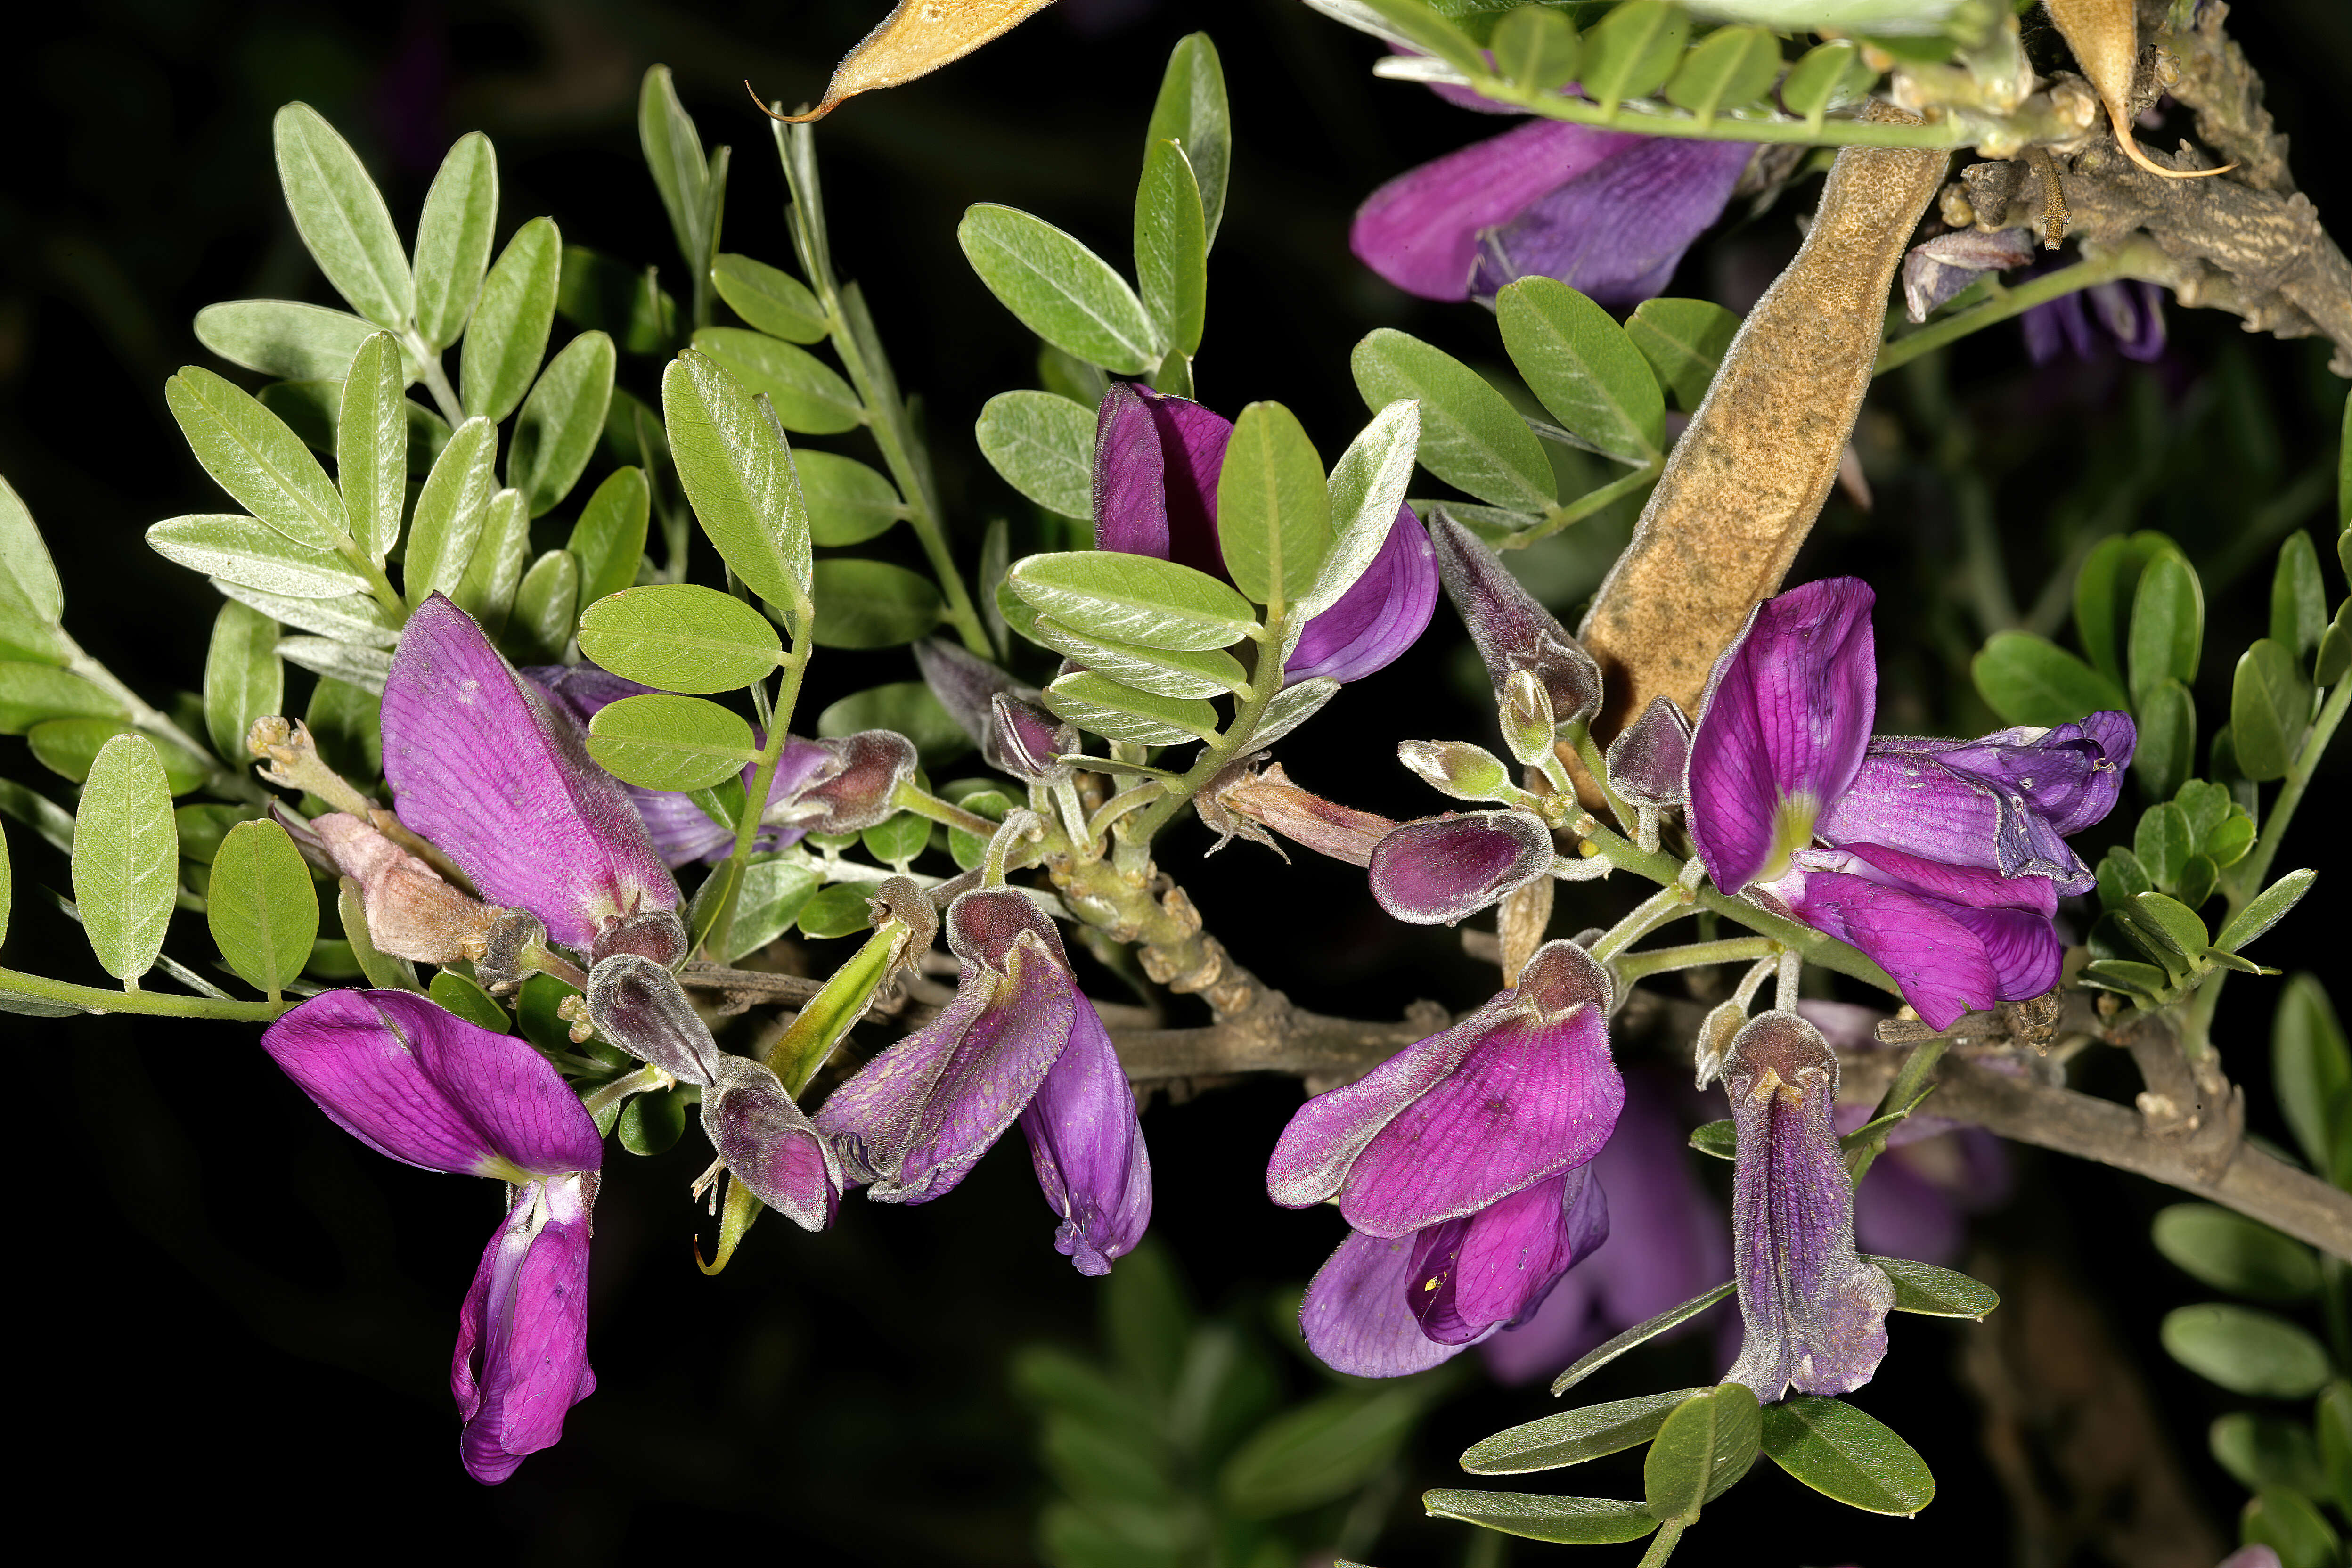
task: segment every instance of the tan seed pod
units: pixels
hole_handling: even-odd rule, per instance
[[[2155,163],[2138,146],[2133,135],[2128,100],[2139,57],[2135,0],[2043,0],[2046,11],[2069,45],[2083,73],[2098,92],[2108,112],[2116,140],[2126,155],[2143,169],[2167,178],[2203,177],[2225,173],[2235,164],[2208,170],[2177,171]]]
[[[1050,4],[1053,0],[903,0],[840,61],[819,105],[803,114],[772,116],[793,123],[820,120],[846,100],[861,93],[897,86],[930,73],[988,43]]]

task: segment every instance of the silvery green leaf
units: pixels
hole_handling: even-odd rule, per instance
[[[1462,1468],[1475,1474],[1517,1474],[1561,1468],[1583,1462],[1644,1443],[1655,1436],[1674,1409],[1703,1389],[1684,1389],[1566,1411],[1499,1432],[1472,1446],[1461,1458]]]
[[[642,470],[632,466],[616,469],[592,493],[571,533],[567,549],[578,560],[581,577],[579,601],[583,612],[601,598],[634,584],[643,557],[649,522],[650,493]]]
[[[1212,698],[1236,694],[1246,687],[1249,676],[1236,658],[1223,649],[1181,652],[1155,649],[1081,636],[1048,617],[1039,617],[1033,637],[1045,646],[1112,679],[1145,691],[1178,698]]]
[[[721,299],[752,327],[772,336],[798,343],[813,343],[826,338],[830,326],[823,305],[805,285],[787,272],[746,256],[722,253],[712,264],[712,282]]]
[[[565,498],[578,481],[600,438],[612,393],[616,354],[610,337],[593,330],[577,336],[549,362],[523,405],[511,437],[508,463],[509,483],[524,495],[531,517],[542,516]]]
[[[343,381],[337,417],[334,450],[348,531],[368,559],[381,565],[398,539],[406,496],[409,442],[407,406],[398,372],[398,352],[390,333],[374,332],[362,343],[350,363]]]
[[[567,549],[545,552],[530,565],[518,589],[501,647],[518,664],[560,663],[572,634],[580,589],[579,562]]]
[[[1218,713],[1207,701],[1165,697],[1141,691],[1088,671],[1080,671],[1056,679],[1044,693],[1045,704],[1058,717],[1105,738],[1160,745],[1213,740],[1218,725]]]
[[[1286,605],[1311,588],[1331,543],[1330,502],[1321,459],[1295,416],[1279,404],[1260,401],[1243,409],[1229,439],[1218,479],[1217,528],[1224,564],[1235,586],[1255,604]]]
[[[1769,91],[1782,70],[1780,43],[1770,31],[1750,26],[1718,28],[1689,51],[1664,86],[1666,100],[1695,114],[1701,125],[1710,124],[1719,110],[1754,107]]]
[[[331,677],[381,696],[391,665],[391,654],[382,650],[337,642],[325,637],[299,637],[281,639],[277,649],[282,658],[322,676]]]
[[[0,660],[0,734],[21,734],[36,725],[53,719],[84,717],[128,718],[122,700],[71,672],[45,663]]]
[[[1171,139],[1149,145],[1135,208],[1134,249],[1140,295],[1161,342],[1181,355],[1196,353],[1202,336],[1205,309],[1207,242],[1202,193],[1182,148]]]
[[[662,402],[665,425],[681,483],[705,531],[725,562],[751,591],[784,616],[787,627],[797,637],[813,583],[809,522],[788,448],[774,426],[730,373],[705,353],[683,353],[663,374]]]
[[[166,382],[166,401],[197,459],[215,481],[252,515],[294,542],[319,551],[331,551],[346,534],[343,503],[315,458],[288,426],[257,401],[213,372],[189,365]]]
[[[396,644],[398,630],[387,625],[381,606],[370,595],[353,594],[320,598],[296,598],[266,592],[215,577],[212,585],[226,597],[247,605],[275,621],[341,641],[389,648]]]
[[[461,580],[450,593],[451,600],[474,617],[494,641],[499,636],[508,618],[529,557],[529,519],[523,493],[511,488],[496,491],[486,509],[481,530]]]
[[[888,647],[912,641],[930,632],[939,623],[943,600],[929,578],[889,563],[852,558],[833,558],[815,563],[813,592],[815,612],[812,636],[820,646],[848,648]]]
[[[1421,402],[1420,463],[1435,476],[1481,500],[1511,510],[1547,512],[1557,504],[1556,479],[1549,458],[1524,419],[1487,381],[1449,354],[1407,334],[1383,327],[1356,344],[1350,362],[1355,382],[1369,408],[1379,409],[1402,397]]]
[[[809,516],[813,542],[821,547],[840,547],[859,543],[882,534],[908,512],[890,479],[867,465],[836,454],[803,448],[793,455]]]
[[[1893,36],[1923,36],[1939,32],[1963,0],[1685,0],[1690,12],[1713,20],[1748,23],[1784,31],[1808,31]]]
[[[1255,609],[1231,584],[1180,563],[1118,552],[1084,551],[1031,555],[1013,563],[1004,580],[1022,601],[1085,635],[1169,649],[1195,650],[1230,646],[1257,629]]]
[[[185,568],[268,594],[304,599],[334,599],[368,590],[366,579],[340,557],[298,545],[251,518],[231,513],[173,518],[150,526],[146,541],[158,553]]]
[[[278,110],[273,127],[277,163],[287,204],[299,233],[323,274],[354,309],[378,325],[397,330],[407,322],[414,305],[414,287],[407,258],[381,193],[351,146],[316,110],[297,101]]]
[[[415,502],[403,569],[405,596],[411,606],[421,604],[435,592],[448,594],[461,580],[478,542],[492,489],[498,427],[490,418],[478,415],[457,428],[425,480]]]
[[[1664,0],[1630,0],[1612,10],[1586,35],[1580,84],[1585,95],[1609,113],[1623,100],[1647,97],[1662,87],[1682,58],[1691,26],[1686,12]]]
[[[11,611],[39,625],[55,626],[62,615],[62,588],[54,563],[28,509],[5,478],[0,476],[0,610]]]
[[[836,434],[853,429],[865,421],[864,403],[846,381],[807,351],[761,333],[736,328],[703,328],[694,334],[694,347],[724,365],[749,394],[767,394],[783,427],[796,433],[819,435]]]
[[[77,813],[72,869],[74,892],[83,927],[102,968],[119,979],[132,983],[155,964],[175,900],[178,845],[164,766],[153,744],[145,736],[123,732],[106,741],[90,765]]]
[[[460,137],[446,154],[426,195],[417,229],[414,260],[416,324],[427,346],[437,351],[457,341],[465,331],[480,292],[492,246],[499,195],[499,179],[495,152],[488,139],[478,131]]]
[[[269,616],[232,600],[223,605],[215,619],[204,672],[204,707],[206,733],[217,756],[234,763],[246,757],[246,735],[257,719],[284,712],[283,667],[277,652],[278,626]]]
[[[1259,747],[1269,746],[1314,716],[1339,691],[1341,683],[1331,678],[1319,676],[1294,683],[1276,694],[1269,702],[1250,739],[1249,745]]]
[[[217,303],[199,310],[193,323],[196,337],[209,351],[244,368],[289,380],[341,380],[362,342],[384,329],[360,316],[296,300],[257,300]],[[404,355],[397,363],[404,387],[422,374],[415,360]]]
[[[982,455],[1006,481],[1025,497],[1048,510],[1068,518],[1091,518],[1093,508],[1093,452],[1097,425],[1096,411],[1050,393],[1023,390],[996,395],[984,405],[974,432]]]
[[[1377,557],[1396,523],[1415,463],[1420,430],[1419,405],[1412,399],[1399,399],[1381,408],[1336,462],[1328,481],[1332,542],[1311,587],[1295,605],[1294,618],[1301,624],[1336,604]]]
[[[517,231],[487,275],[461,347],[460,390],[462,404],[468,415],[502,422],[520,404],[540,369],[551,327],[561,268],[562,237],[553,220],[543,216],[530,220]]]
[[[212,934],[229,967],[250,984],[274,998],[302,972],[319,929],[319,910],[310,875],[287,831],[276,821],[259,820],[242,823],[226,834],[215,856],[206,890],[206,917]]]
[[[700,268],[710,252],[712,237],[709,232],[710,171],[694,122],[678,100],[668,66],[656,65],[647,70],[642,82],[638,104],[638,129],[642,151],[670,221],[679,251],[692,268]]]
[[[103,748],[118,736],[139,733],[127,721],[103,717],[81,717],[48,721],[32,727],[25,737],[34,758],[44,766],[77,784],[87,779]],[[215,770],[209,763],[184,748],[165,742],[155,742],[155,749],[162,759],[166,784],[172,795],[184,794],[207,782]]]
[[[2268,931],[2295,907],[2310,889],[2318,875],[2315,869],[2305,868],[2284,874],[2252,900],[2235,915],[2231,917],[2214,941],[2214,946],[2233,953]]]
[[[598,710],[590,726],[587,749],[598,763],[625,782],[645,788],[667,791],[701,789],[735,774],[759,755],[749,726],[739,715],[700,698],[666,694],[626,697]]]
[[[1193,175],[1204,217],[1204,247],[1213,245],[1223,209],[1231,156],[1230,111],[1219,56],[1207,32],[1197,32],[1181,40],[1171,53],[1146,133],[1146,148],[1171,138],[1180,142]]]
[[[1082,359],[1119,374],[1139,374],[1159,363],[1162,351],[1140,300],[1108,263],[1063,230],[1016,208],[979,203],[968,209],[958,229],[958,240],[976,273],[1013,315],[1039,336]]]

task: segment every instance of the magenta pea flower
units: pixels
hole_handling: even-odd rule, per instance
[[[1054,924],[1024,893],[999,887],[963,893],[948,908],[945,924],[949,943],[962,963],[957,994],[935,1019],[887,1048],[832,1092],[814,1120],[836,1150],[848,1184],[869,1184],[869,1198],[885,1203],[924,1203],[949,1193],[1017,1119],[1027,1139],[1041,1187],[1060,1221],[1055,1245],[1083,1274],[1102,1275],[1141,1239],[1151,1208],[1150,1162],[1125,1073],[1098,1016],[1076,982]]]
[[[1562,1275],[1607,1237],[1607,1205],[1584,1168],[1605,1143],[1624,1101],[1623,1083],[1611,1058],[1605,1019],[1612,985],[1605,970],[1572,942],[1552,942],[1533,955],[1515,987],[1500,994],[1459,1024],[1399,1053],[1361,1079],[1308,1100],[1286,1128],[1268,1165],[1268,1195],[1283,1206],[1302,1207],[1335,1198],[1352,1232],[1310,1285],[1300,1312],[1309,1347],[1334,1368],[1361,1375],[1399,1375],[1429,1366],[1533,1312]]]
[[[1811,583],[1761,604],[1713,669],[1690,742],[1684,794],[1690,834],[1712,879],[1725,890],[1747,889],[1868,954],[1892,975],[1922,1017],[1939,1029],[1969,1010],[2040,994],[2056,982],[2063,949],[2051,922],[2058,895],[2088,889],[2095,879],[2063,839],[2102,818],[2113,805],[2136,736],[2128,716],[2105,711],[2053,730],[2008,730],[1972,742],[1871,737],[1876,685],[1869,587],[1853,578]]]
[[[1825,1396],[1846,1393],[1868,1382],[1887,1350],[1885,1319],[1894,1303],[1894,1287],[1883,1270],[1859,1257],[1853,1240],[1854,1194],[1832,1120],[1839,1077],[1837,1058],[1818,1029],[1796,1013],[1774,1011],[1753,1017],[1732,1039],[1722,1071],[1737,1131],[1733,1215],[1735,1277],[1745,1331],[1742,1350],[1724,1381],[1742,1383],[1768,1404],[1790,1391]]]
[[[1221,578],[1227,576],[1216,529],[1217,489],[1233,423],[1199,404],[1129,383],[1114,383],[1099,406],[1095,461],[1094,504],[1097,548],[1169,559]],[[1318,677],[1347,682],[1372,674],[1398,658],[1425,630],[1433,610],[1438,579],[1429,543],[1409,508],[1403,508],[1372,562],[1335,604],[1307,622],[1285,666],[1286,685]]]
[[[487,1176],[509,1184],[514,1194],[506,1221],[492,1237],[463,1304],[451,1388],[464,1422],[460,1458],[474,1479],[491,1485],[509,1478],[525,1457],[557,1442],[569,1407],[594,1389],[584,1344],[589,1223],[603,1150],[593,1121],[551,1065],[523,1039],[482,1029],[410,993],[338,990],[311,998],[274,1022],[263,1035],[262,1047],[331,1119],[378,1152],[425,1170]]]
[[[1555,278],[1612,309],[1627,309],[1664,291],[1690,244],[1719,217],[1754,150],[1746,143],[1656,138],[1540,120],[1476,142],[1389,181],[1364,201],[1350,229],[1350,248],[1374,272],[1404,291],[1433,300],[1492,301],[1501,288],[1522,277]]]

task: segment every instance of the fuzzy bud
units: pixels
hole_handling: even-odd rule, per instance
[[[1539,766],[1549,757],[1556,734],[1554,710],[1548,692],[1530,669],[1513,669],[1506,679],[1498,700],[1498,716],[1506,746],[1522,766]]]
[[[1467,742],[1406,741],[1398,745],[1398,760],[1438,791],[1455,799],[1480,801],[1501,799],[1511,787],[1509,773],[1503,762],[1484,749]]]
[[[599,1036],[616,1047],[665,1070],[681,1081],[709,1087],[720,1053],[709,1031],[668,969],[636,952],[618,952],[597,963],[591,972],[586,994],[588,1013]]]

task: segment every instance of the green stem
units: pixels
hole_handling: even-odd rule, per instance
[[[429,347],[413,327],[402,332],[403,346],[422,366],[422,379],[442,416],[453,428],[464,423],[466,416],[463,405],[446,376],[439,353]]]
[[[852,1024],[864,1014],[873,995],[887,976],[890,957],[905,929],[894,921],[886,921],[829,979],[820,994],[808,1001],[770,1049],[765,1060],[796,1100]]]
[[[1933,1037],[1921,1041],[1911,1051],[1874,1112],[1872,1121],[1889,1116],[1916,1103],[1931,1082],[1936,1068],[1949,1046],[1948,1038]],[[1858,1184],[1885,1145],[1888,1129],[1883,1129],[1864,1146],[1849,1153],[1848,1163],[1853,1180]]]
[[[1507,103],[1541,117],[1668,138],[1837,146],[1948,148],[1969,144],[1982,134],[1983,127],[1950,119],[1914,124],[1890,123],[1855,120],[1814,121],[1780,116],[1761,120],[1718,115],[1706,121],[1681,112],[1660,112],[1624,102],[1610,110],[1588,101],[1535,90],[1486,73],[1465,73],[1463,82],[1490,100]]]
[[[1590,952],[1595,960],[1606,963],[1658,926],[1682,915],[1696,912],[1696,905],[1689,892],[1677,884],[1666,887],[1639,905],[1595,942]]]
[[[1135,813],[1124,836],[1132,842],[1147,845],[1190,800],[1250,744],[1266,708],[1282,686],[1282,652],[1287,630],[1280,606],[1269,606],[1267,621],[1256,644],[1256,668],[1238,699],[1233,720],[1204,747],[1192,768],[1168,784],[1168,794]]]
[[[1778,944],[1768,937],[1749,937],[1685,944],[1625,954],[1615,959],[1613,968],[1626,985],[1657,973],[1727,963],[1748,962],[1772,957],[1779,952]]]
[[[1584,766],[1621,828],[1630,835],[1636,830],[1637,815],[1615,792],[1609,780],[1605,758],[1586,726],[1580,724],[1575,729],[1574,748],[1579,760]]]
[[[612,1080],[582,1100],[583,1108],[593,1119],[608,1108],[634,1094],[667,1089],[677,1080],[662,1068],[648,1064],[636,1070]]]
[[[1687,1524],[1684,1520],[1672,1520],[1664,1522],[1652,1538],[1649,1546],[1637,1568],[1661,1568],[1672,1556]]]
[[[404,626],[411,609],[394,586],[380,564],[370,559],[354,540],[346,536],[338,544],[338,552],[345,562],[367,580],[369,594],[384,611],[395,627]]]
[[[1875,363],[1874,374],[1883,374],[1942,346],[2065,295],[2126,276],[2145,258],[2141,242],[2135,241],[2001,291],[1985,304],[1931,323],[1883,347]]]
[[[205,784],[216,792],[266,807],[273,797],[247,771],[234,767],[213,755],[208,744],[193,737],[164,714],[152,707],[78,644],[60,626],[55,632],[67,655],[66,670],[113,696],[124,707],[133,726],[166,740],[212,765],[215,771]]]
[[[1508,536],[1496,545],[1496,550],[1517,550],[1561,531],[1603,509],[1622,497],[1654,482],[1663,470],[1664,459],[1660,456],[1616,479],[1588,492],[1571,502],[1551,508],[1539,524]]]
[[[743,806],[728,861],[711,874],[732,877],[703,942],[705,956],[723,963],[730,953],[728,945],[742,881],[740,868],[750,851],[768,800],[810,656],[812,642],[803,635],[787,653],[771,722]],[[804,626],[808,618],[804,605],[798,618]]]
[[[275,1019],[294,1005],[284,1002],[243,1002],[134,990],[113,990],[80,985],[0,967],[0,990],[31,998],[68,1005],[93,1013],[121,1013],[186,1018],[208,1018],[266,1023]]]
[[[900,784],[892,798],[896,807],[986,840],[993,836],[1000,824],[930,795],[908,782]]]

